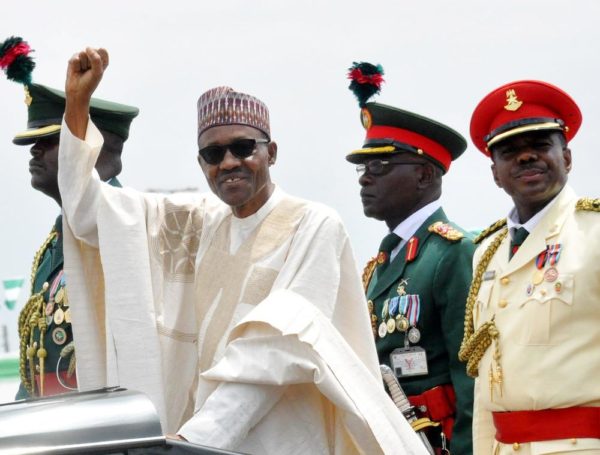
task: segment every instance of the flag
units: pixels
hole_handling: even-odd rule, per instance
[[[6,307],[10,310],[14,309],[18,300],[18,298],[24,282],[24,278],[15,278],[3,280],[5,303]]]

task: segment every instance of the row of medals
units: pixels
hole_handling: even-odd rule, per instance
[[[56,295],[50,297],[45,309],[46,321],[48,328],[53,322],[56,326],[52,331],[52,340],[57,345],[63,345],[67,339],[67,335],[65,329],[62,327],[58,327],[64,322],[71,323],[71,316],[66,288],[63,286],[54,294]],[[59,307],[55,310],[55,304]]]
[[[392,334],[396,331],[401,332],[408,332],[406,335],[411,343],[414,344],[419,343],[421,336],[419,329],[415,326],[411,327],[408,318],[402,314],[388,317],[388,313],[386,308],[389,303],[389,298],[384,303],[384,310],[381,318],[385,320],[378,325],[378,332],[379,338],[385,338],[388,334]],[[368,302],[368,306],[372,319],[377,317],[374,313],[374,306],[373,301],[369,300]]]
[[[549,283],[554,283],[554,289],[557,294],[560,294],[562,291],[562,284],[560,280],[558,280],[559,276],[558,270],[554,267],[550,267],[544,271],[538,269],[533,273],[532,278],[532,282],[528,284],[526,288],[526,292],[527,296],[531,296],[536,288],[534,287],[545,281]]]

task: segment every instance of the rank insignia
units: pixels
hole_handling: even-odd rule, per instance
[[[435,233],[446,239],[454,242],[460,240],[465,236],[461,232],[454,228],[450,225],[446,223],[440,222],[442,221],[437,221],[428,228],[429,232]]]
[[[579,199],[576,205],[576,210],[581,211],[591,211],[600,212],[600,198],[595,199],[587,197]]]
[[[406,254],[405,259],[407,263],[412,261],[417,257],[418,251],[418,246],[419,240],[415,235],[408,240],[406,247]]]
[[[516,111],[522,106],[523,102],[519,100],[518,101],[517,95],[514,89],[510,89],[506,91],[506,104],[504,107],[505,110],[512,111]]]

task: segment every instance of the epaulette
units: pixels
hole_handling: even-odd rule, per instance
[[[507,224],[507,220],[508,219],[504,218],[497,221],[481,232],[473,241],[475,244],[479,243],[483,240],[503,227]]]
[[[464,236],[463,233],[454,228],[449,224],[438,221],[429,226],[428,231],[434,233],[435,233],[448,240],[454,242],[461,240]]]
[[[577,211],[589,211],[600,212],[600,198],[593,199],[588,197],[586,197],[578,200],[575,207]]]
[[[374,257],[370,260],[369,260],[363,271],[362,279],[363,289],[366,291],[368,287],[370,281],[377,265],[377,257]]]

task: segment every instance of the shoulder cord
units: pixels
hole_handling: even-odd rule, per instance
[[[494,361],[496,362],[496,368],[497,372],[494,382],[502,383],[502,372],[500,364],[499,333],[495,325],[494,317],[480,326],[475,332],[474,327],[473,312],[484,274],[493,256],[508,233],[508,229],[504,228],[490,244],[484,253],[477,266],[467,299],[465,314],[464,335],[459,354],[459,359],[464,362],[467,362],[467,374],[472,377],[477,377],[479,373],[478,368],[481,359],[492,342],[495,341]]]
[[[19,317],[19,323],[18,328],[20,343],[19,371],[21,380],[30,396],[35,396],[35,384],[34,377],[35,373],[34,358],[35,354],[40,360],[40,375],[44,375],[44,360],[47,354],[44,348],[43,343],[44,336],[47,326],[44,314],[44,301],[43,294],[49,288],[46,282],[39,292],[33,294],[33,288],[36,275],[45,252],[52,242],[57,236],[57,231],[53,228],[50,233],[34,256],[31,274],[31,295],[27,302],[21,311]],[[40,331],[40,341],[39,350],[33,339],[34,333],[34,329],[37,325]],[[29,378],[27,373],[26,362],[29,366]]]

